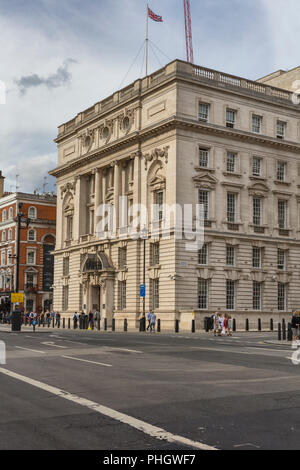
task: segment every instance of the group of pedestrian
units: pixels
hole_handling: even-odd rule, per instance
[[[156,316],[154,312],[155,311],[149,311],[147,314],[147,319],[148,323],[147,327],[147,331],[150,331],[150,333],[155,332],[156,324]]]
[[[101,313],[99,310],[94,311],[94,312],[90,311],[88,315],[84,312],[82,311],[79,315],[78,312],[74,312],[73,319],[74,325],[74,329],[77,329],[79,324],[80,329],[84,329],[89,328],[94,329],[95,323],[98,324],[101,320]]]
[[[216,312],[213,317],[213,326],[214,336],[232,336],[231,331],[231,316],[226,313],[224,315],[218,312]]]

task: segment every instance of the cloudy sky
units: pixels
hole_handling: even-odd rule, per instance
[[[56,147],[53,141],[56,135],[58,125],[72,118],[79,112],[143,75],[144,52],[142,47],[145,35],[145,14],[146,2],[142,0],[45,0],[0,0],[0,81],[5,81],[7,90],[6,105],[0,105],[0,168],[6,177],[6,191],[14,191],[16,186],[16,175],[19,174],[19,186],[21,191],[32,191],[36,188],[41,189],[47,172],[56,166]],[[299,45],[300,41],[299,0],[191,0],[195,63],[252,79],[257,78],[280,68],[287,69],[300,65]],[[153,42],[150,51],[150,66],[151,72],[176,58],[185,59],[183,0],[149,0],[151,9],[165,19],[163,24],[150,22],[150,38]],[[48,177],[47,191],[55,190],[55,179]],[[137,55],[136,63],[130,67]]]

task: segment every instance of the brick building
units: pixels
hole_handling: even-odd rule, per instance
[[[22,307],[26,311],[47,309],[52,307],[53,263],[53,255],[51,254],[55,247],[56,221],[56,196],[49,194],[30,194],[18,192],[12,193],[4,192],[4,178],[0,171],[0,307],[1,311],[10,309],[10,294],[16,290],[16,261],[17,239],[17,212],[19,207],[23,217],[20,233],[20,257],[19,280],[19,292],[24,292],[24,303]],[[25,220],[30,218],[28,227]]]

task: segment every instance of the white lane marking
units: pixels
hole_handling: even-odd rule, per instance
[[[112,365],[98,362],[87,360],[77,358],[69,356],[61,356],[61,357],[74,360],[83,362],[87,362],[88,363],[100,365],[108,367],[112,367]]]
[[[75,344],[89,346],[91,345],[87,343],[83,343],[75,341],[65,340],[63,339],[62,341]]]
[[[141,354],[144,352],[140,351],[134,350],[122,348],[112,347],[105,347],[106,349],[113,350],[118,350],[123,351],[136,353]]]
[[[59,348],[68,349],[67,347],[63,346],[56,345],[55,343],[51,342],[42,342],[41,344],[45,345]]]
[[[31,352],[35,352],[43,354],[45,354],[45,353],[44,351],[36,350],[31,349],[22,347],[15,346],[15,348],[17,348],[23,350],[29,351]]]
[[[99,413],[136,429],[148,435],[161,441],[166,441],[170,443],[179,443],[192,448],[196,448],[202,450],[217,450],[216,448],[181,436],[170,433],[161,428],[152,425],[148,423],[99,404],[90,400],[80,397],[60,389],[16,373],[6,369],[0,368],[0,373],[4,374],[10,377],[31,385],[54,395],[90,409],[95,412]]]

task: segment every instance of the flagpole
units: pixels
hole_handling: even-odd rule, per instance
[[[149,15],[148,4],[147,2],[146,17],[146,77],[148,74],[148,55],[149,37],[149,29],[148,25],[149,21]]]

